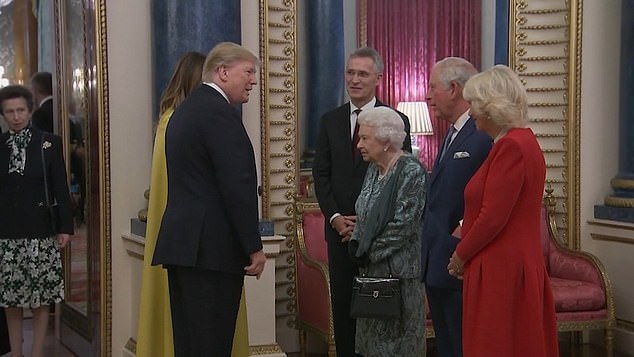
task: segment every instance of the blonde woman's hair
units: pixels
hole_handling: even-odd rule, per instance
[[[181,103],[190,92],[201,84],[203,64],[205,60],[205,56],[198,52],[188,52],[180,58],[173,73],[168,85],[162,93],[159,106],[159,112],[161,116],[165,112],[173,109]]]
[[[471,105],[471,112],[477,115],[485,116],[491,119],[500,127],[504,129],[508,129],[516,127],[524,127],[528,121],[528,104],[526,91],[517,74],[508,67],[503,65],[497,65],[481,73],[475,75],[468,80],[463,91],[463,96]]]
[[[229,42],[222,42],[215,46],[208,54],[203,66],[203,80],[206,82],[212,82],[213,75],[220,66],[230,66],[239,61],[252,61],[258,66],[259,62],[256,56],[249,50],[235,43]]]

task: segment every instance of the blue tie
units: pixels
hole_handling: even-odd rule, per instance
[[[453,134],[457,131],[455,127],[451,125],[445,138],[442,148],[440,158],[441,159],[443,158],[447,150],[450,145]]]

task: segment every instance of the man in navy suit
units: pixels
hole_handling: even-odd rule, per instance
[[[266,261],[259,232],[256,165],[253,148],[235,104],[246,103],[256,80],[257,58],[248,50],[234,43],[225,42],[219,44],[210,51],[203,66],[203,84],[191,93],[176,109],[168,124],[165,136],[165,148],[168,182],[168,197],[158,236],[152,264],[161,264],[167,269],[173,326],[175,356],[230,356],[235,326],[245,274],[260,277]]]
[[[358,274],[358,269],[348,256],[348,244],[356,220],[355,203],[360,191],[368,165],[359,154],[354,138],[358,110],[365,110],[378,106],[385,106],[374,96],[383,73],[383,62],[375,49],[364,47],[356,50],[349,56],[345,76],[345,84],[351,101],[323,115],[321,119],[313,171],[316,195],[325,218],[325,236],[327,241],[331,298],[337,356],[356,356],[354,347],[356,326],[355,320],[350,317],[350,308],[353,277]],[[411,153],[411,145],[409,133],[409,120],[405,115],[399,112],[404,122],[407,135],[402,147]]]
[[[31,85],[34,98],[39,107],[32,113],[32,124],[40,130],[52,133],[54,129],[53,120],[54,115],[53,110],[52,83],[52,74],[49,72],[38,72],[33,75],[31,79]]]
[[[426,101],[428,105],[434,112],[435,117],[450,122],[450,129],[443,142],[433,167],[427,199],[427,211],[422,234],[422,277],[425,285],[439,353],[439,357],[462,357],[462,281],[450,276],[447,270],[449,259],[459,241],[452,233],[458,228],[463,217],[464,203],[463,191],[467,183],[480,166],[487,156],[492,144],[490,137],[484,133],[477,131],[474,123],[469,114],[470,105],[462,96],[462,90],[467,80],[477,72],[473,65],[462,58],[448,57],[436,63],[432,69]]]

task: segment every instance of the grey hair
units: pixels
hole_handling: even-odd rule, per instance
[[[388,142],[392,145],[400,149],[406,136],[403,120],[395,110],[389,107],[383,106],[379,106],[367,110],[363,110],[359,115],[358,120],[359,125],[366,125],[374,128],[374,135],[379,141]]]
[[[361,47],[352,52],[349,57],[348,60],[352,58],[371,58],[374,63],[374,69],[376,73],[383,73],[384,65],[380,55],[379,54],[376,49],[369,47]]]
[[[478,73],[477,69],[468,61],[463,58],[457,57],[446,57],[435,64],[433,69],[437,69],[439,74],[440,80],[445,88],[449,87],[452,81],[456,82],[459,86],[463,88],[468,80],[474,75]]]
[[[471,103],[471,112],[477,115],[482,115],[488,117],[500,127],[504,129],[509,129],[515,127],[524,127],[528,121],[528,103],[526,91],[517,74],[508,67],[503,65],[497,65],[472,77],[467,83],[463,91],[464,98]]]

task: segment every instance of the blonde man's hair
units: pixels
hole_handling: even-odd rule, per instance
[[[472,77],[466,84],[463,93],[464,98],[471,103],[471,112],[477,115],[485,116],[494,121],[497,125],[503,129],[508,129],[516,127],[524,127],[528,121],[528,103],[526,91],[517,74],[508,67],[503,65],[497,65]]]
[[[211,82],[213,75],[219,67],[224,65],[229,67],[239,61],[251,61],[255,62],[256,66],[260,64],[256,56],[249,50],[235,43],[229,42],[222,42],[215,46],[208,54],[203,66],[203,81],[207,82]]]

